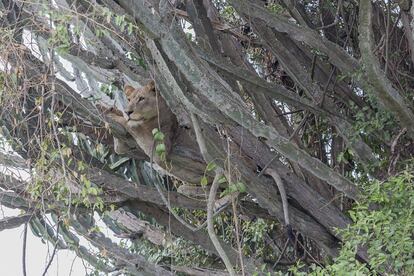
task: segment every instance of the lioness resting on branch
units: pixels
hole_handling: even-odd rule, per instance
[[[177,121],[174,114],[169,109],[162,97],[158,96],[155,90],[155,85],[154,81],[151,81],[141,88],[135,88],[129,85],[125,86],[124,91],[128,100],[128,104],[125,110],[127,118],[113,113],[110,116],[115,120],[124,126],[133,137],[138,145],[144,152],[148,156],[152,156],[154,148],[154,137],[152,131],[155,129],[159,129],[164,135],[163,142],[165,146],[165,155],[168,155],[171,149],[173,136],[177,127]],[[122,154],[129,150],[128,146],[118,141],[115,150],[118,154]],[[156,161],[158,157],[154,155]]]
[[[128,101],[127,106],[123,112],[114,108],[104,111],[108,117],[122,125],[134,139],[136,143],[139,147],[149,158],[153,157],[154,162],[165,169],[166,162],[171,163],[171,167],[168,170],[170,174],[179,179],[192,183],[198,183],[203,175],[206,166],[199,152],[198,146],[191,129],[187,129],[179,127],[177,119],[175,115],[167,105],[165,101],[157,92],[155,88],[155,83],[152,79],[147,84],[140,88],[135,88],[129,85],[124,86],[124,92]],[[163,140],[162,142],[165,146],[163,159],[155,151],[156,142],[152,131],[157,128],[163,135]],[[124,154],[132,150],[131,145],[127,144],[120,139],[114,137],[114,151],[119,154]]]

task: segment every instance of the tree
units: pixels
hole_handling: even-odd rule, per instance
[[[268,271],[331,273],[345,270],[372,273],[408,273],[413,270],[409,247],[414,229],[407,219],[411,217],[411,166],[414,132],[413,99],[413,7],[411,1],[272,1],[230,0],[224,1],[90,0],[25,1],[1,0],[1,29],[1,119],[3,148],[1,162],[6,169],[1,178],[1,205],[24,210],[23,216],[1,219],[0,230],[27,224],[35,234],[52,242],[56,249],[71,249],[102,273],[118,271],[134,275],[167,275],[176,272],[193,275],[235,273],[250,274]],[[152,148],[121,121],[126,115],[125,85],[142,86],[154,79],[157,93],[173,113],[174,127],[164,131],[162,122],[153,132]],[[116,235],[133,243],[118,243],[105,236],[97,226],[94,215],[98,215]],[[84,236],[100,253],[89,252],[76,236]],[[406,228],[394,237],[387,223]],[[402,242],[398,250],[387,244],[396,237]],[[121,145],[127,149],[118,155],[115,151]],[[194,190],[201,190],[201,198],[195,196]],[[385,232],[378,235],[379,224]],[[304,265],[294,265],[300,259]],[[214,264],[218,257],[223,262]]]

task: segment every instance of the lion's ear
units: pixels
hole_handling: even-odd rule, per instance
[[[146,84],[144,90],[146,91],[151,91],[149,92],[154,91],[155,91],[155,82],[156,81],[152,80],[150,81]]]
[[[135,88],[129,85],[125,85],[124,90],[124,92],[128,98],[132,93],[134,93],[135,89]]]

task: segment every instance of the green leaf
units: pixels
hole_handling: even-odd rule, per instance
[[[166,149],[166,148],[165,144],[161,143],[163,144],[159,144],[156,146],[156,150],[155,150],[158,155],[162,155],[160,154],[165,153]]]
[[[220,194],[220,198],[221,198],[231,193],[230,190],[231,189],[226,189]]]
[[[210,162],[210,164],[209,162],[206,168],[206,171],[211,171],[215,169],[217,167],[215,163],[214,162]]]
[[[244,193],[246,192],[246,188],[245,184],[241,182],[238,182],[234,185],[236,185],[237,189],[240,193]]]
[[[155,133],[154,136],[154,140],[157,141],[161,142],[164,141],[165,135],[161,132],[159,131]]]
[[[224,175],[220,177],[218,181],[220,185],[221,184],[228,182],[227,181],[226,177]]]
[[[88,189],[89,194],[96,196],[98,195],[98,190],[96,188],[92,187],[90,189],[89,187],[89,191]]]
[[[200,183],[202,186],[206,186],[208,184],[208,180],[206,176],[203,176],[201,179]]]
[[[229,185],[228,190],[229,190],[229,194],[230,193],[238,192],[238,188],[237,185],[233,183],[234,184]]]

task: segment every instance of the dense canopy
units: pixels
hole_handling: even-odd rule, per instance
[[[47,240],[58,250],[71,250],[87,262],[95,274],[134,275],[260,275],[264,273],[336,275],[346,273],[411,275],[414,271],[413,245],[414,221],[413,155],[414,151],[414,5],[411,0],[334,0],[63,0],[0,0],[0,166],[0,205],[22,210],[22,215],[0,219],[0,231],[24,225],[37,236]]]

